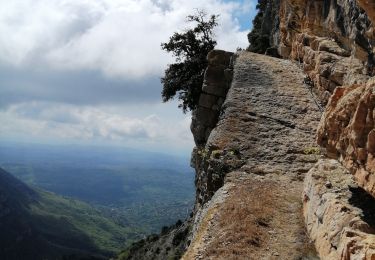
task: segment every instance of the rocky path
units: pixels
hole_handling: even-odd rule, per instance
[[[232,86],[228,93],[218,125],[211,133],[206,147],[213,147],[218,151],[223,151],[219,159],[224,160],[225,154],[234,155],[235,159],[226,159],[226,163],[241,162],[237,169],[227,175],[223,186],[197,216],[198,226],[192,243],[183,258],[188,259],[315,259],[306,238],[303,223],[301,198],[304,174],[310,169],[320,156],[315,140],[315,133],[321,114],[311,95],[308,87],[303,84],[304,75],[298,66],[293,62],[242,51],[236,61]]]

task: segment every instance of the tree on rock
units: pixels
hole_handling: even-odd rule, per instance
[[[251,32],[247,35],[250,45],[248,49],[250,51],[264,54],[269,47],[271,47],[270,44],[271,31],[274,26],[271,24],[275,22],[273,20],[277,15],[276,11],[280,10],[277,6],[277,1],[273,0],[258,0],[258,4],[255,6],[258,12],[253,21],[253,28]]]
[[[204,77],[204,72],[207,66],[207,54],[216,47],[216,42],[213,38],[213,30],[217,23],[218,15],[211,15],[208,19],[206,13],[201,10],[197,10],[196,14],[187,16],[187,22],[195,23],[195,27],[186,30],[182,33],[175,32],[170,38],[168,42],[161,44],[162,49],[173,54],[176,59],[176,63],[169,64],[165,71],[165,75],[161,79],[163,86],[162,94],[163,102],[167,102],[177,96],[180,101],[179,107],[183,110],[184,113],[197,107]]]

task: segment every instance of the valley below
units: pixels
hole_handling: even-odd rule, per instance
[[[42,215],[53,215],[59,219],[70,218],[69,223],[86,233],[97,246],[92,252],[104,251],[104,256],[116,254],[134,242],[148,235],[161,232],[161,228],[175,224],[177,220],[184,220],[189,216],[194,202],[194,188],[193,183],[194,175],[189,165],[188,159],[161,154],[119,148],[97,147],[79,147],[35,145],[2,145],[0,149],[0,167],[19,179],[39,194],[40,201],[32,211]],[[63,229],[68,228],[62,223],[45,228],[51,233],[60,233],[58,226]],[[62,240],[70,236],[69,231],[65,238],[62,233]]]

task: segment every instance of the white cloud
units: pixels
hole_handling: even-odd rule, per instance
[[[192,148],[192,139],[190,131],[189,133],[190,116],[186,116],[177,121],[171,120],[170,116],[163,116],[152,114],[145,116],[132,117],[112,112],[110,108],[98,108],[86,106],[85,107],[63,104],[36,102],[31,102],[12,105],[6,110],[0,112],[0,136],[6,137],[11,135],[12,138],[29,136],[29,138],[41,139],[44,138],[57,139],[61,138],[69,140],[114,141],[125,142],[129,140],[140,142],[168,143]]]
[[[57,69],[72,70],[82,69],[89,70],[98,70],[110,77],[139,78],[149,75],[160,75],[167,64],[172,58],[160,49],[160,43],[168,40],[169,36],[175,31],[186,27],[185,19],[186,15],[193,13],[196,8],[204,9],[209,13],[220,14],[220,25],[217,29],[218,47],[234,51],[237,46],[243,47],[247,46],[246,32],[241,32],[239,24],[232,15],[244,9],[240,4],[235,2],[223,2],[219,0],[192,0],[188,1],[180,0],[64,0],[14,0],[0,2],[0,33],[4,36],[0,40],[0,62],[17,66],[29,66],[33,67],[42,65]]]
[[[220,15],[219,25],[215,33],[218,43],[217,48],[234,51],[238,47],[247,47],[247,28],[242,32],[239,22],[253,15],[255,0],[188,0],[33,0],[0,0],[0,76],[2,80],[0,87],[0,140],[48,140],[52,142],[67,141],[109,142],[147,148],[151,145],[170,149],[190,151],[193,143],[189,127],[191,118],[180,113],[176,103],[158,104],[160,84],[158,78],[172,58],[160,48],[160,43],[167,41],[173,32],[186,28],[186,16],[193,13],[197,8],[204,9],[207,13]]]

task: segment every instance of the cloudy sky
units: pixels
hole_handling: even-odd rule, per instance
[[[208,14],[220,14],[219,25],[215,33],[218,43],[217,48],[234,51],[237,47],[247,47],[247,36],[255,11],[255,0],[241,0],[237,1],[223,0],[26,0],[0,1],[0,93],[0,142],[10,141],[23,142],[67,144],[99,144],[128,146],[151,150],[162,150],[166,153],[189,153],[193,145],[192,137],[189,129],[190,115],[181,113],[176,102],[162,104],[160,96],[161,88],[160,79],[167,64],[173,62],[173,58],[160,49],[160,43],[168,40],[172,33],[187,27],[185,17],[196,9],[204,9]]]

